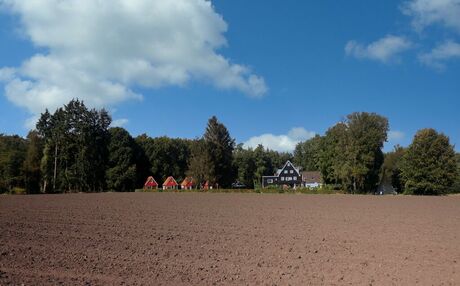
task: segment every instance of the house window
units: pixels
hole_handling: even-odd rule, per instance
[[[294,175],[293,180],[297,180],[297,177],[295,176]]]
[[[290,174],[293,174],[294,173],[293,170],[290,170]]]
[[[284,170],[284,174],[288,174],[288,170]]]
[[[268,178],[267,183],[273,183],[273,179],[269,179]]]
[[[284,181],[285,178],[283,177],[281,177],[281,181]]]

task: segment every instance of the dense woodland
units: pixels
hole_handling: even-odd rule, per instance
[[[134,138],[122,127],[110,127],[111,118],[106,110],[88,109],[80,100],[73,100],[52,114],[48,111],[42,114],[36,126],[36,130],[30,131],[27,137],[0,135],[0,193],[7,193],[24,191],[31,194],[41,193],[120,191],[131,191],[142,187],[147,176],[153,175],[160,184],[169,176],[174,176],[178,181],[190,175],[198,182],[208,181],[219,188],[229,188],[233,182],[240,181],[250,188],[259,188],[262,176],[271,175],[289,159],[304,170],[321,172],[324,183],[329,187],[349,193],[373,193],[382,183],[391,185],[400,193],[423,195],[438,195],[460,191],[460,154],[456,154],[447,136],[432,129],[423,129],[417,132],[411,145],[405,148],[396,145],[394,151],[384,154],[382,150],[389,128],[388,119],[377,114],[362,112],[348,115],[346,119],[329,128],[324,136],[318,136],[297,145],[293,154],[268,150],[260,145],[254,149],[243,148],[242,144],[236,145],[227,128],[215,117],[210,118],[201,138],[192,140],[163,137],[153,138],[143,134]]]

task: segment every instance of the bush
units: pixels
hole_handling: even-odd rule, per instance
[[[24,188],[15,187],[13,188],[9,191],[9,194],[16,195],[25,195],[26,193],[26,189]]]

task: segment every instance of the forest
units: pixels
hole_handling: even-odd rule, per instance
[[[282,153],[266,149],[261,145],[253,149],[237,145],[225,125],[214,116],[210,118],[200,138],[186,139],[163,137],[152,138],[145,134],[134,137],[122,127],[110,127],[111,118],[106,110],[88,109],[82,101],[73,100],[51,114],[48,110],[41,114],[35,129],[29,132],[26,138],[15,135],[0,134],[0,193],[29,193],[101,192],[106,191],[129,192],[142,187],[146,178],[152,174],[160,184],[170,175],[179,181],[189,175],[199,182],[207,181],[221,188],[230,188],[232,183],[238,181],[250,188],[260,188],[261,176],[271,175],[288,160],[307,171],[321,171],[324,185],[347,193],[359,194],[372,193],[382,184],[391,184],[398,193],[421,195],[441,195],[460,191],[460,157],[446,135],[429,128],[419,130],[408,147],[395,146],[393,151],[384,154],[383,146],[386,141],[389,128],[388,119],[375,113],[355,112],[327,130],[325,134],[298,144],[293,153]]]

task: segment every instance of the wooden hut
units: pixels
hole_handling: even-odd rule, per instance
[[[149,176],[146,181],[144,185],[144,189],[156,189],[158,188],[158,184],[152,176]]]
[[[178,188],[178,184],[175,179],[171,176],[169,176],[165,181],[163,184],[163,190],[172,189],[176,189]]]
[[[187,177],[182,181],[181,185],[181,189],[185,189],[190,190],[193,188],[194,184],[193,178],[191,177]]]
[[[202,185],[202,189],[207,190],[211,190],[213,189],[213,185],[208,181],[207,181]]]

